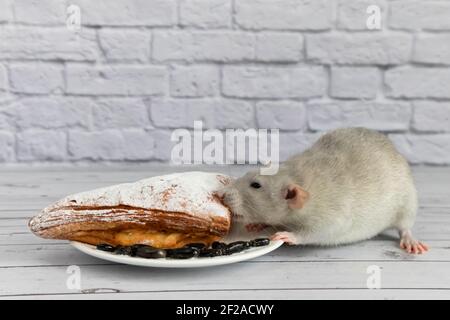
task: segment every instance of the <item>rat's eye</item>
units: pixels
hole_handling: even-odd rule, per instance
[[[250,185],[251,187],[257,189],[261,188],[261,184],[257,182],[252,182]]]

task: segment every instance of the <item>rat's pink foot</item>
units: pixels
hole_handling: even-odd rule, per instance
[[[406,231],[401,231],[400,247],[409,253],[417,254],[421,254],[429,250],[429,247],[419,241],[415,240],[412,236],[411,232],[408,230],[404,230]]]
[[[293,233],[283,231],[285,232],[278,232],[274,234],[271,238],[271,240],[281,240],[290,245],[295,245],[299,244],[299,240],[298,239]]]
[[[268,225],[259,223],[251,223],[253,224],[248,224],[245,226],[248,232],[259,232],[263,230],[268,227]]]

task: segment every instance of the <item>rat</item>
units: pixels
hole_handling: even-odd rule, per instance
[[[249,172],[220,191],[225,204],[230,208],[236,218],[244,221],[248,230],[259,231],[269,226],[273,227],[277,232],[272,235],[271,240],[280,240],[293,245],[341,245],[369,239],[387,229],[394,228],[398,230],[400,237],[400,247],[409,253],[420,254],[428,250],[428,246],[414,238],[411,231],[418,207],[417,193],[409,165],[405,158],[398,152],[393,144],[385,135],[369,129],[361,128],[342,128],[325,134],[307,150],[286,160],[275,175],[261,175],[259,170]]]

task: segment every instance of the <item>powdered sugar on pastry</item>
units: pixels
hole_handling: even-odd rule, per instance
[[[148,214],[148,210],[171,213],[184,213],[199,221],[215,219],[230,220],[230,210],[224,206],[214,193],[232,181],[231,177],[216,173],[194,172],[185,172],[149,178],[132,183],[121,184],[80,193],[68,196],[48,207],[30,221],[29,225],[32,231],[36,232],[67,223],[90,221],[94,216],[96,221],[109,222],[128,222],[138,224],[148,224],[153,215]],[[172,221],[173,225],[177,225],[177,221]]]

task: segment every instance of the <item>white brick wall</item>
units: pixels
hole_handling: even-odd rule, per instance
[[[0,162],[64,162],[169,161],[172,143],[170,137],[172,130],[178,128],[192,129],[194,120],[203,120],[206,128],[280,128],[281,159],[303,150],[313,143],[323,131],[345,126],[366,126],[386,133],[413,164],[450,164],[450,2],[442,0],[421,1],[417,0],[212,0],[0,0]],[[66,28],[66,8],[72,4],[80,6],[82,27],[77,32]],[[381,10],[381,30],[367,30],[367,8],[376,4]]]

